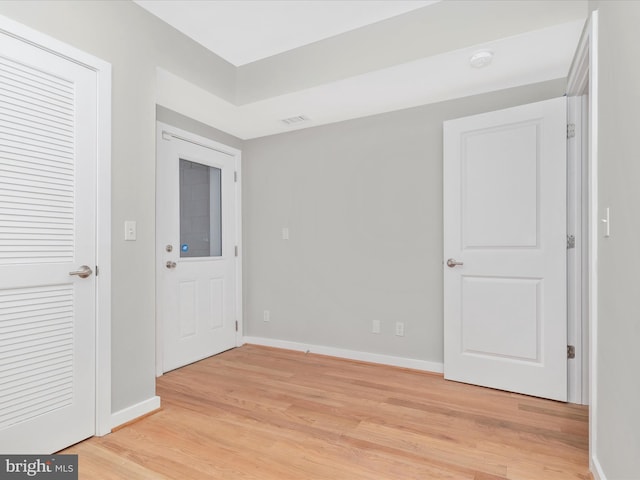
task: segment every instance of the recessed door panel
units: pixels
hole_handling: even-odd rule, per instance
[[[536,247],[538,242],[538,156],[539,126],[537,122],[495,129],[479,130],[462,136],[462,167],[463,237],[464,248]]]
[[[183,339],[187,337],[195,335],[197,332],[197,319],[198,303],[196,291],[196,281],[183,281],[179,283],[178,290],[179,312],[180,338]]]
[[[533,279],[475,277],[463,277],[462,294],[462,327],[461,331],[462,353],[469,355],[496,357],[522,361],[539,362],[541,349],[540,334],[540,322],[541,280]]]
[[[218,329],[224,327],[224,307],[225,303],[224,294],[224,280],[219,278],[209,279],[209,327],[212,329]]]

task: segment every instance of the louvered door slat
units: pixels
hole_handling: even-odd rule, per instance
[[[38,169],[53,168],[61,172],[72,172],[74,169],[73,158],[59,157],[49,156],[48,159],[46,155],[40,154],[33,154],[25,150],[13,151],[0,144],[0,158],[9,162],[18,162],[21,164]]]
[[[13,298],[8,298],[4,300],[0,309],[0,314],[4,315],[8,315],[12,313],[25,312],[28,314],[31,312],[36,312],[43,309],[59,308],[64,307],[72,308],[73,304],[73,299],[69,296],[55,295],[44,290],[39,297],[36,292],[31,296],[17,296]],[[4,326],[0,325],[0,332]]]
[[[43,199],[37,198],[30,201],[25,198],[17,198],[4,195],[0,195],[0,209],[4,209],[5,213],[10,213],[11,210],[18,210],[20,214],[29,214],[29,212],[35,212],[43,214],[47,216],[53,214],[62,216],[66,218],[69,217],[73,218],[74,208],[73,204],[69,203],[57,202],[54,204],[47,202]]]
[[[5,387],[0,394],[0,408],[5,404],[15,404],[15,400],[24,400],[30,398],[40,398],[56,390],[65,390],[69,389],[68,380],[72,373],[72,369],[68,368],[56,372],[29,377],[23,377],[21,383],[17,383],[3,386]]]
[[[67,135],[56,132],[48,131],[33,125],[20,125],[2,120],[0,117],[0,131],[4,135],[8,135],[12,132],[18,134],[23,138],[27,138],[36,141],[43,141],[52,145],[64,147],[73,152],[73,138]]]
[[[65,171],[64,170],[58,171],[48,167],[42,168],[36,171],[33,168],[33,164],[29,165],[16,165],[16,162],[7,161],[0,168],[0,174],[7,178],[21,178],[30,179],[34,181],[44,182],[69,187],[73,187],[73,172]]]
[[[37,147],[42,149],[46,152],[53,152],[70,157],[73,155],[73,146],[70,141],[61,140],[36,133],[13,128],[15,129],[0,129],[0,140],[3,144],[7,142],[14,142],[20,144],[20,146]]]
[[[47,82],[43,82],[42,79],[36,79],[32,76],[27,75],[17,70],[13,69],[8,65],[0,60],[0,80],[9,85],[20,85],[24,88],[29,90],[37,94],[39,92],[41,95],[46,96],[56,101],[71,104],[73,100],[73,91],[68,89],[62,84],[53,85]]]
[[[26,146],[42,148],[46,151],[50,151],[69,156],[73,156],[73,146],[72,142],[58,139],[42,135],[38,133],[34,132],[25,131],[21,129],[12,129],[12,130],[0,128],[0,141],[4,143],[9,142],[15,142]]]
[[[57,314],[48,314],[37,316],[32,316],[32,320],[29,326],[25,327],[21,321],[15,320],[9,320],[3,321],[3,331],[8,335],[18,332],[23,331],[35,332],[40,331],[51,331],[56,329],[64,323],[72,312],[70,308],[68,311]]]
[[[30,143],[20,142],[18,137],[16,137],[12,140],[5,140],[0,143],[0,152],[5,152],[9,155],[21,155],[48,160],[54,162],[70,163],[71,155],[67,153],[45,148],[41,148]]]
[[[73,119],[73,112],[71,108],[65,108],[61,106],[55,105],[41,98],[33,96],[28,96],[28,92],[24,91],[20,92],[16,92],[4,85],[0,89],[0,101],[24,111],[31,112],[64,122],[69,125],[72,125]]]
[[[17,83],[11,79],[4,76],[2,84],[2,92],[12,98],[21,98],[28,97],[31,105],[36,105],[41,108],[45,108],[50,109],[58,114],[69,117],[69,111],[73,104],[73,98],[66,99],[61,97],[56,97],[56,92],[50,93],[39,88],[35,88],[29,85]]]
[[[0,357],[0,371],[3,375],[3,379],[25,369],[29,371],[32,369],[36,370],[38,365],[41,367],[48,364],[49,360],[66,359],[72,359],[72,353],[69,348],[68,344],[58,344],[45,349],[31,349],[18,352],[13,352],[11,356],[7,356],[3,361]]]
[[[49,355],[45,361],[41,358],[33,358],[22,362],[20,366],[14,366],[9,373],[8,369],[0,370],[0,390],[3,385],[20,379],[26,381],[36,375],[48,375],[64,369],[69,366],[69,355],[65,353],[61,353],[57,355]]]
[[[38,116],[13,108],[6,104],[0,112],[0,119],[5,122],[11,124],[15,124],[17,128],[28,127],[41,131],[46,135],[58,136],[63,137],[73,138],[73,132],[68,124],[61,124],[57,121],[44,116]]]
[[[55,105],[62,105],[66,108],[73,104],[73,97],[72,92],[65,92],[60,89],[52,88],[47,88],[44,84],[25,79],[26,78],[5,71],[0,74],[0,78],[6,90],[20,93],[22,95],[27,95],[33,98],[38,98]]]
[[[34,226],[39,226],[45,222],[59,228],[67,228],[71,229],[73,226],[73,220],[66,215],[60,214],[56,216],[51,216],[45,215],[46,211],[39,215],[33,214],[19,214],[23,212],[17,210],[12,214],[10,213],[6,214],[0,213],[0,225],[4,223],[14,223],[18,225],[26,224],[31,225],[38,223]]]
[[[10,202],[12,201],[18,203],[22,202],[32,204],[52,205],[69,207],[73,208],[73,198],[61,196],[52,197],[52,195],[43,194],[35,191],[29,192],[5,189],[4,189],[0,195],[0,202]]]
[[[7,202],[0,207],[0,215],[37,216],[47,218],[55,215],[56,218],[73,219],[73,207],[66,207],[48,206],[36,204],[29,204],[22,202]]]
[[[20,77],[33,84],[38,85],[45,91],[59,91],[63,97],[65,93],[70,96],[73,92],[73,83],[55,76],[50,73],[39,70],[15,61],[12,59],[0,57],[0,70],[9,74],[13,74]]]
[[[57,189],[53,189],[49,186],[32,185],[33,182],[18,182],[8,183],[0,178],[0,192],[9,195],[19,195],[24,198],[29,198],[29,195],[34,195],[34,198],[43,199],[49,196],[55,201],[62,201],[73,202],[74,197],[64,190]]]

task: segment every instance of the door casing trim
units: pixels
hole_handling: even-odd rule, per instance
[[[587,290],[588,282],[588,162],[587,154],[588,150],[588,107],[585,95],[568,95],[567,100],[567,123],[575,125],[575,136],[567,139],[567,233],[575,236],[574,247],[567,250],[567,344],[575,346],[575,358],[568,360],[568,402],[587,405],[589,376],[588,371],[589,348],[588,341],[588,294]]]
[[[597,456],[597,367],[598,353],[597,349],[598,331],[598,206],[598,11],[594,10],[585,25],[568,78],[567,95],[572,96],[588,93],[588,177],[588,199],[582,208],[588,208],[588,273],[588,291],[587,308],[588,312],[589,358],[588,378],[589,390],[589,457],[590,469],[595,479],[604,478]]]

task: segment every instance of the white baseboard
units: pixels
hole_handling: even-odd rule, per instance
[[[591,458],[591,469],[590,469],[593,476],[594,480],[607,480],[607,477],[606,477],[598,460],[597,457],[593,456]]]
[[[367,362],[407,368],[437,373],[443,373],[443,364],[439,362],[435,362],[371,353],[303,343],[261,337],[243,336],[243,343],[247,343],[278,348],[307,352],[336,357]]]
[[[161,403],[159,395],[153,397],[131,406],[111,414],[111,427],[112,429],[124,424],[160,408]]]

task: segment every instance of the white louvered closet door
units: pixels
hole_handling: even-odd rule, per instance
[[[0,32],[0,453],[51,453],[93,435],[95,429],[95,274],[85,278],[69,274],[85,264],[95,271],[96,212],[96,74],[88,68]]]

